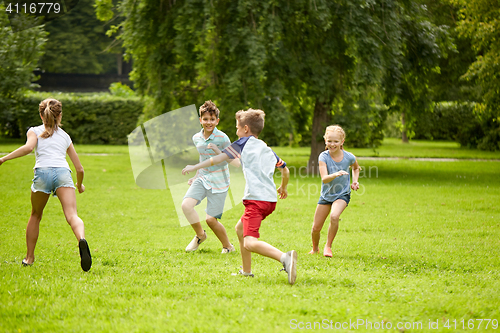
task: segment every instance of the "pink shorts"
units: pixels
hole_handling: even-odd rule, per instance
[[[241,220],[243,224],[243,236],[251,236],[256,238],[260,238],[259,230],[262,221],[275,210],[276,202],[261,201],[251,200],[242,200],[245,207],[245,210]]]

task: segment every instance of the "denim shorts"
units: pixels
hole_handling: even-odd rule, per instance
[[[338,197],[336,200],[344,200],[347,204],[348,205],[350,201],[350,192],[349,194],[345,194]],[[320,197],[318,204],[325,205],[331,205],[334,203],[332,202],[326,201],[324,200]]]
[[[42,192],[48,194],[52,194],[56,197],[56,190],[60,187],[66,187],[75,188],[71,174],[71,170],[63,167],[45,167],[43,168],[36,168],[34,171],[34,178],[31,187],[31,192]]]
[[[186,194],[183,198],[192,198],[198,201],[196,205],[199,205],[204,198],[207,197],[207,206],[206,213],[210,216],[214,217],[217,219],[221,219],[224,207],[226,197],[228,192],[227,191],[219,193],[212,193],[212,190],[207,190],[204,186],[201,178],[197,178],[191,185]]]

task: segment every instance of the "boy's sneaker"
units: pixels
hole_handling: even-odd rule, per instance
[[[226,248],[226,247],[223,248],[221,253],[224,254],[232,252],[236,251],[235,250],[235,248],[231,243],[230,247]]]
[[[244,272],[243,269],[241,269],[237,272],[239,273],[233,273],[230,275],[236,276],[241,275],[247,277],[254,277],[254,274],[250,272],[251,273]]]
[[[196,235],[193,239],[188,245],[185,250],[187,252],[192,252],[197,250],[200,244],[206,240],[207,239],[207,235],[205,230],[204,233],[204,237],[200,238]]]
[[[81,267],[83,271],[89,271],[91,267],[92,263],[92,261],[91,256],[88,244],[86,240],[82,238],[79,242],[79,249],[81,260]]]
[[[296,272],[297,256],[297,252],[293,250],[288,252],[287,252],[284,260],[283,269],[284,270],[288,273],[288,281],[291,286],[295,283],[297,274]]]

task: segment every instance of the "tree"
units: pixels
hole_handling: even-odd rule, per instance
[[[451,52],[454,46],[449,36],[447,26],[437,26],[430,21],[429,14],[426,6],[416,1],[402,2],[401,11],[398,18],[401,34],[400,39],[399,52],[394,59],[397,64],[388,66],[384,84],[385,90],[385,104],[390,107],[390,112],[400,113],[403,127],[403,142],[408,142],[408,138],[414,136],[413,127],[418,116],[432,111],[432,98],[431,81],[433,74],[440,72],[439,63],[440,59],[447,56],[447,52]]]
[[[52,21],[46,23],[45,29],[49,34],[48,40],[46,46],[46,51],[40,62],[40,69],[52,73],[73,73],[92,74],[113,73],[117,73],[117,57],[121,57],[122,51],[120,45],[114,46],[113,39],[106,35],[107,27],[97,19],[93,6],[94,0],[79,0],[77,5],[68,13]]]
[[[413,2],[378,1],[274,0],[203,1],[199,0],[166,2],[158,0],[125,1],[118,7],[124,20],[120,27],[120,37],[127,52],[134,60],[132,78],[139,93],[154,96],[155,102],[146,113],[147,118],[190,103],[200,104],[206,99],[213,99],[223,111],[234,111],[252,106],[263,108],[268,115],[267,129],[274,129],[274,138],[285,137],[297,127],[291,115],[300,115],[302,111],[313,113],[309,116],[301,115],[300,119],[311,119],[311,166],[323,148],[322,133],[331,120],[333,109],[346,115],[357,113],[356,118],[371,124],[365,130],[379,132],[387,109],[377,107],[369,100],[373,97],[382,101],[382,88],[386,88],[385,95],[392,106],[409,99],[402,90],[417,91],[420,78],[429,71],[419,71],[412,68],[432,68],[427,59],[439,56],[439,48],[421,49],[409,42],[425,40],[435,42],[437,37],[428,36],[435,32],[435,28],[422,18],[412,20],[408,18],[417,12]],[[111,0],[98,0],[97,11],[103,17],[110,18]],[[233,129],[234,119],[224,116],[221,125]],[[372,144],[380,140],[380,136],[368,134]],[[305,101],[313,103],[314,107],[300,105]],[[419,58],[421,52],[428,52],[424,57]]]
[[[464,78],[477,83],[481,89],[482,95],[482,103],[476,104],[476,111],[483,125],[484,137],[478,145],[480,149],[500,150],[500,43],[498,42],[500,38],[500,1],[478,0],[454,0],[451,2],[460,7],[460,20],[458,24],[458,30],[462,35],[471,39],[473,49],[476,53],[476,58],[469,68],[468,72],[464,76]]]
[[[18,127],[15,123],[16,119],[15,115],[19,110],[16,109],[16,100],[27,90],[32,87],[31,83],[34,77],[33,71],[37,66],[39,58],[43,55],[46,34],[41,27],[33,27],[29,29],[22,30],[14,33],[9,23],[3,4],[0,4],[0,46],[0,135],[12,137],[19,137],[20,135]]]

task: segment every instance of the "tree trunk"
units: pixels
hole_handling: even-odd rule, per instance
[[[318,163],[318,157],[321,152],[325,150],[325,146],[323,137],[325,129],[329,124],[330,120],[329,107],[330,103],[326,102],[321,102],[317,97],[315,104],[312,126],[311,147],[311,152],[307,167],[308,174],[313,175],[319,174]]]
[[[405,143],[409,143],[408,137],[407,134],[407,130],[405,124],[405,114],[403,111],[401,120],[402,124],[402,142]]]

